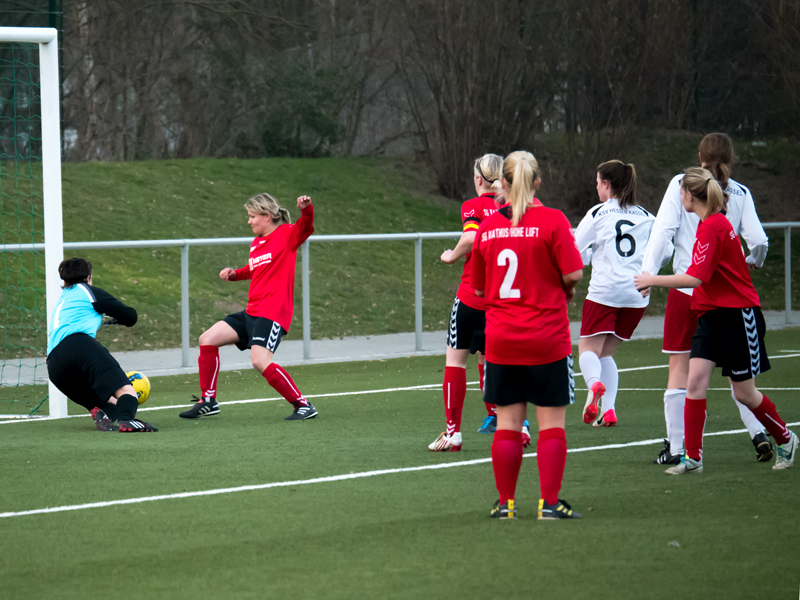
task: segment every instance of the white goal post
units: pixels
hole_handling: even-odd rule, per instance
[[[46,308],[48,328],[51,315],[61,291],[58,267],[63,258],[62,200],[61,177],[60,127],[58,52],[58,31],[52,28],[0,27],[0,43],[35,43],[39,44],[42,139],[42,162],[45,252]],[[50,418],[63,418],[67,416],[67,398],[48,380],[49,412]]]

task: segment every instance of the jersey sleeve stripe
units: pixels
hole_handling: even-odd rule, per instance
[[[83,290],[85,292],[89,299],[91,303],[92,303],[96,302],[96,298],[87,285],[80,283],[82,284],[78,284],[79,288]]]
[[[477,222],[469,221],[464,223],[463,227],[463,231],[477,230],[479,229],[479,225]]]

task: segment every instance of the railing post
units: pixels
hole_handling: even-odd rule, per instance
[[[310,299],[309,276],[309,241],[307,238],[302,245],[302,306],[303,330],[303,357],[305,361],[310,358]]]
[[[190,367],[190,322],[189,299],[189,247],[188,243],[181,246],[181,329],[182,359],[181,363],[183,367]]]
[[[784,229],[785,235],[785,323],[792,323],[791,288],[791,227],[787,227]]]
[[[422,308],[422,237],[415,239],[415,349],[420,352],[423,348],[422,343],[422,331],[423,327]]]

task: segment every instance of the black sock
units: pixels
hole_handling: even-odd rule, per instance
[[[111,421],[117,421],[118,406],[107,401],[101,408]]]
[[[134,396],[127,394],[123,394],[117,400],[117,417],[120,422],[133,420],[138,408],[138,399]]]

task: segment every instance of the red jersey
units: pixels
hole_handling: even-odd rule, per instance
[[[463,232],[472,231],[476,232],[483,221],[497,211],[497,207],[493,194],[487,193],[463,203],[461,208]],[[457,296],[461,302],[476,310],[485,310],[485,304],[484,299],[475,295],[471,280],[472,273],[471,260],[472,252],[468,252],[466,256],[460,285],[457,292]]]
[[[473,283],[476,289],[485,289],[486,317],[486,357],[491,363],[510,365],[541,365],[561,360],[572,353],[566,296],[563,286],[562,275],[583,269],[583,262],[575,243],[570,224],[562,211],[545,207],[534,199],[534,207],[528,208],[517,227],[511,227],[511,206],[504,206],[480,225],[473,248]]]
[[[692,262],[686,273],[703,281],[701,285],[692,292],[691,309],[700,314],[720,307],[735,308],[747,308],[761,305],[752,281],[741,243],[730,222],[723,213],[715,213],[701,222],[698,227],[692,253]]]
[[[251,244],[248,265],[235,271],[237,280],[251,279],[246,313],[252,316],[267,318],[278,323],[288,332],[291,323],[293,312],[296,251],[314,231],[313,224],[314,216],[313,205],[309,205],[306,209],[302,210],[300,219],[294,224],[283,224],[269,235],[256,237]]]

